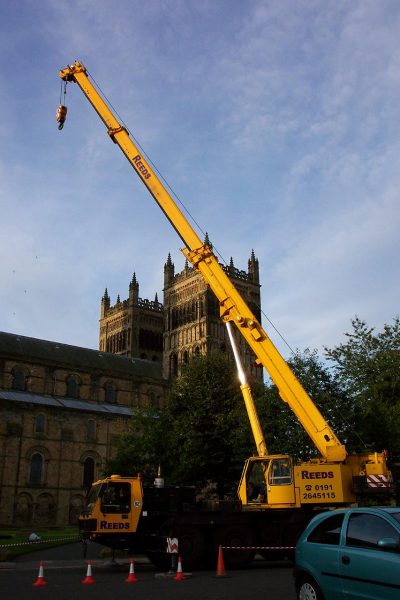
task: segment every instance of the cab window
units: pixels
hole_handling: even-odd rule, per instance
[[[126,482],[111,482],[107,484],[102,491],[101,507],[102,513],[124,513],[130,511],[131,498],[130,489],[130,484]]]
[[[254,461],[251,465],[247,474],[247,498],[248,502],[259,502],[257,503],[265,502],[266,498],[266,494],[265,477],[264,473],[267,469],[269,461]]]
[[[287,485],[292,483],[292,472],[291,463],[288,458],[283,458],[279,459],[273,459],[269,472],[269,485]]]

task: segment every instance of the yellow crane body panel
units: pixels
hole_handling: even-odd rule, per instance
[[[299,489],[300,499],[301,504],[326,505],[334,505],[347,504],[355,502],[356,498],[352,490],[352,478],[353,476],[351,467],[345,464],[320,464],[304,463],[294,467],[295,486]]]

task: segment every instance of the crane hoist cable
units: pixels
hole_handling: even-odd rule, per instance
[[[113,105],[91,73],[86,69],[87,77],[90,78],[101,97],[107,102],[118,118],[123,126],[134,141],[152,167],[176,201],[182,208],[189,218],[197,227],[204,236],[209,235],[204,230],[185,204],[178,194],[160,171],[157,166],[150,158],[141,144],[119,114],[117,110]],[[66,92],[67,80],[61,80],[60,101],[56,115],[56,119],[59,124],[58,129],[62,130],[67,115],[66,98]],[[295,352],[284,336],[262,309],[261,305],[257,305],[257,307],[282,341],[287,347],[292,355],[295,356]],[[219,250],[213,245],[213,251],[221,260],[223,265],[228,266],[227,262]],[[64,94],[64,100],[61,98]]]
[[[57,129],[62,130],[65,122],[67,113],[66,98],[66,91],[67,81],[61,81],[60,99],[56,114],[56,120],[59,124]]]

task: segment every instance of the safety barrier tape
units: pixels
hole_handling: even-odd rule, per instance
[[[81,541],[81,537],[67,537],[63,538],[52,538],[40,540],[33,541],[29,541],[17,543],[12,544],[0,545],[0,548],[8,548],[29,545],[29,546],[33,545],[65,541]],[[296,548],[293,546],[221,546],[222,549],[227,550],[261,550],[265,551],[286,550],[293,550]]]
[[[29,545],[43,544],[51,542],[51,543],[55,542],[66,541],[78,541],[82,539],[79,537],[67,537],[65,538],[53,538],[30,541],[16,543],[3,545],[0,545],[0,548],[8,548]]]
[[[293,546],[221,546],[222,549],[237,550],[273,550],[271,551],[278,550],[293,550],[296,548]]]
[[[265,550],[269,551],[282,550],[294,550],[296,546],[221,546],[222,549],[231,550]],[[172,550],[167,549],[167,553],[174,553],[178,551],[178,539],[173,538],[174,542],[176,539],[176,549]],[[171,538],[166,538],[168,544]],[[165,536],[160,536],[163,537]]]

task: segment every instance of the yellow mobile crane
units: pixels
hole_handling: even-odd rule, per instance
[[[105,125],[109,136],[120,148],[184,243],[183,254],[203,277],[219,301],[221,318],[226,323],[236,359],[235,345],[232,330],[233,323],[257,356],[257,363],[265,368],[283,400],[293,411],[320,453],[320,457],[295,465],[289,455],[269,455],[249,387],[243,375],[241,386],[258,454],[246,460],[238,490],[239,504],[214,511],[198,509],[193,495],[182,489],[172,502],[171,492],[156,485],[151,488],[143,488],[140,477],[124,478],[114,475],[94,484],[88,496],[86,508],[80,518],[80,527],[83,534],[92,539],[112,546],[129,548],[133,551],[145,551],[157,562],[159,548],[154,545],[157,536],[167,535],[173,528],[180,541],[180,550],[188,565],[194,566],[203,562],[210,548],[216,548],[220,545],[250,546],[256,544],[264,547],[290,545],[312,515],[312,510],[354,503],[362,493],[388,491],[392,482],[384,453],[349,454],[297,379],[219,263],[210,246],[203,243],[170,195],[143,154],[131,139],[127,130],[116,118],[91,81],[83,64],[77,61],[58,72],[62,81],[77,83]],[[230,562],[242,564],[251,558],[252,551],[232,554]],[[66,106],[59,106],[57,114],[60,129],[66,117]]]

